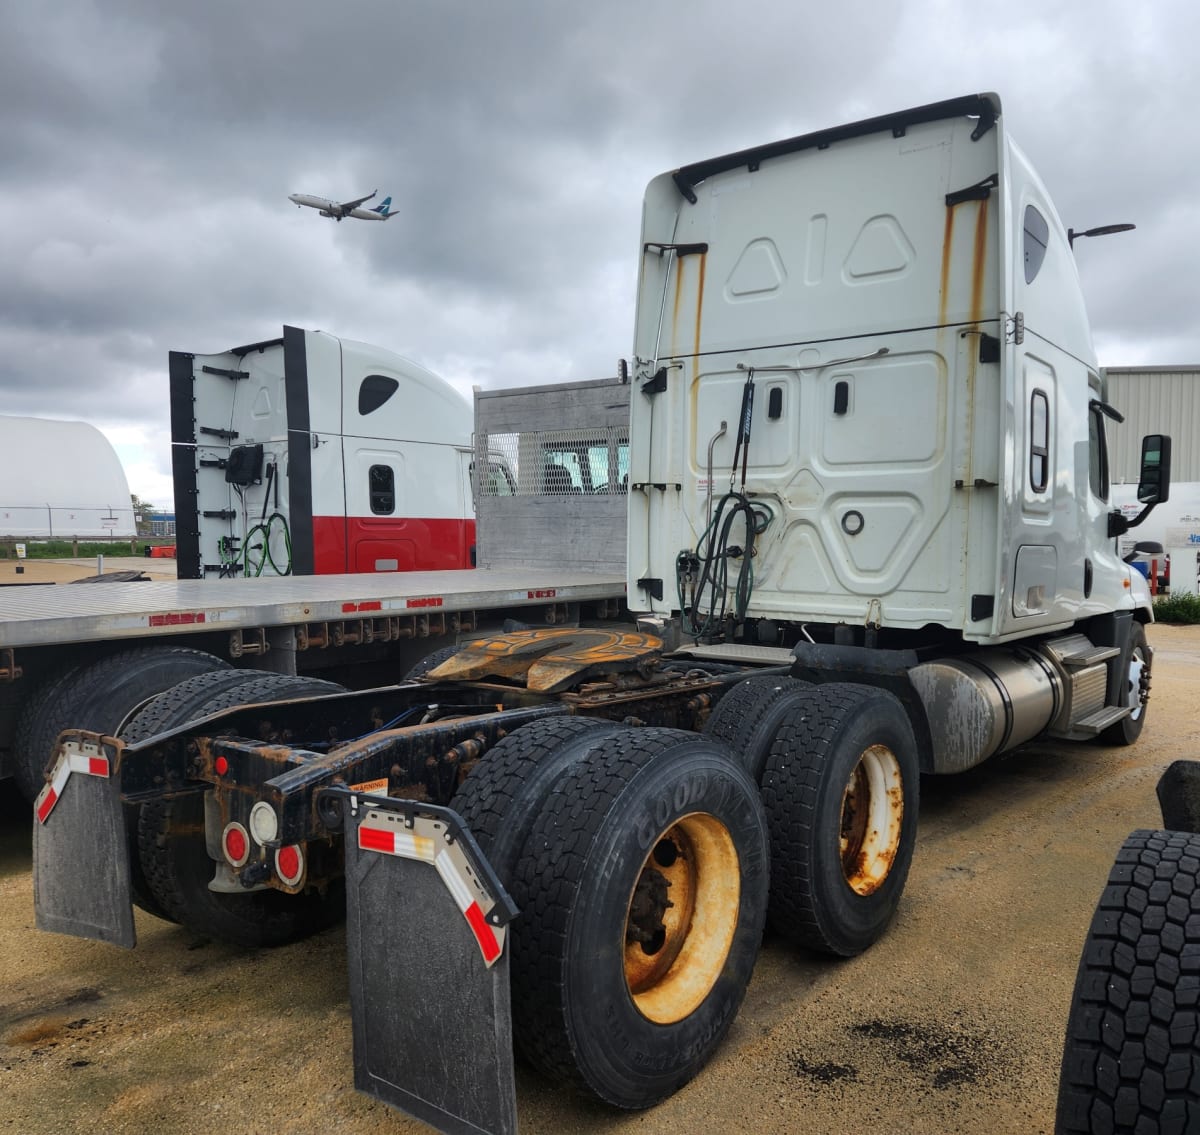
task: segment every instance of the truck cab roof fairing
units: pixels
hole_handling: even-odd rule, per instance
[[[979,122],[971,137],[976,141],[993,127],[1001,112],[1000,97],[994,93],[983,93],[947,100],[786,139],[680,167],[671,175],[681,194],[693,205],[697,200],[694,187],[712,175],[745,166],[749,172],[756,172],[763,161],[807,149],[824,149],[836,142],[886,130],[899,138],[912,125],[958,116],[978,117]]]

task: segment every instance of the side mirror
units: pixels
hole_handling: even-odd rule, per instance
[[[1142,440],[1141,467],[1137,496],[1138,502],[1147,505],[1153,505],[1166,502],[1169,498],[1171,455],[1171,438],[1166,435],[1146,435]]]

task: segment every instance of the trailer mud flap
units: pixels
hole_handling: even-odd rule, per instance
[[[344,798],[347,900],[347,942],[356,1088],[450,1135],[514,1135],[516,1127],[508,958],[505,928],[517,912],[458,815],[446,808],[332,790]]]
[[[118,752],[111,740],[94,733],[74,732],[64,735],[56,753],[51,779],[35,801],[33,831],[33,870],[36,924],[39,929],[99,940],[129,948],[135,945],[127,840],[117,770]]]

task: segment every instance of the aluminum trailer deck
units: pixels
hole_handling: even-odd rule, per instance
[[[448,614],[486,609],[597,601],[624,597],[624,575],[514,568],[378,574],[237,579],[214,581],[157,581],[73,587],[18,588],[0,593],[0,649],[189,634],[202,630],[227,631],[252,627],[299,625],[376,617]]]

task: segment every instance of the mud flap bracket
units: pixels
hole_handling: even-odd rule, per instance
[[[33,869],[36,925],[39,929],[104,941],[128,948],[135,946],[130,868],[119,776],[120,746],[114,739],[81,730],[63,733],[51,767],[49,780],[35,801],[33,831]]]
[[[335,797],[340,797],[346,838],[347,942],[356,1088],[450,1135],[516,1135],[516,1116],[508,958],[505,929],[517,910],[459,816],[448,808],[330,788],[322,793],[317,805],[326,816]]]

